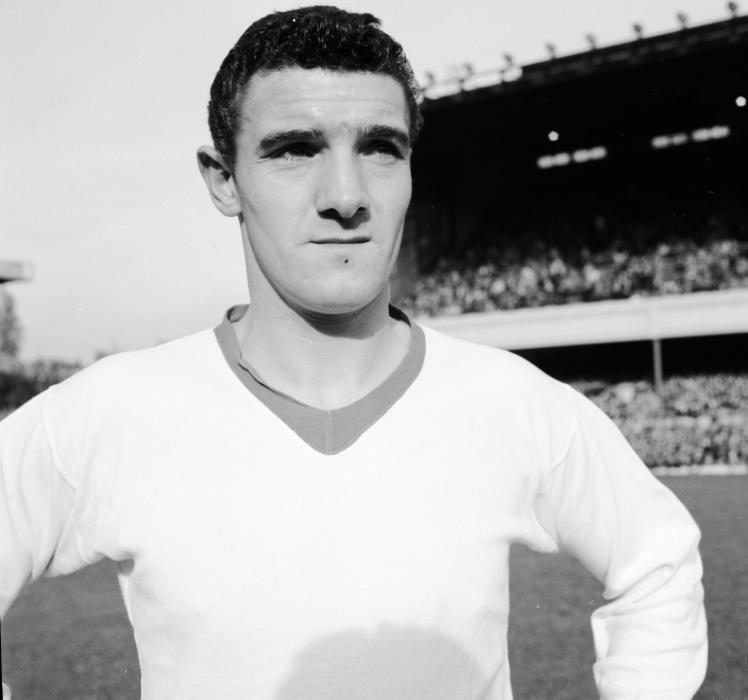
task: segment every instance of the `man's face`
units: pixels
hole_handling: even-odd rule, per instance
[[[270,293],[270,288],[294,308],[321,313],[342,313],[357,310],[386,292],[389,273],[397,254],[411,191],[408,113],[402,86],[388,75],[293,68],[253,76],[245,96],[237,145],[234,179],[242,216],[251,293]],[[256,276],[261,275],[263,284],[257,284]]]

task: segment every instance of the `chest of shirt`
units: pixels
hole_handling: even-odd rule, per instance
[[[180,604],[218,610],[226,594],[245,601],[247,607],[267,605],[304,582],[300,605],[316,599],[315,608],[328,616],[350,606],[350,615],[371,614],[371,619],[442,608],[447,616],[455,599],[477,612],[506,587],[506,555],[510,542],[530,538],[534,524],[531,507],[537,483],[530,455],[501,444],[501,430],[483,441],[436,432],[426,441],[423,427],[378,424],[338,456],[317,453],[272,417],[260,430],[226,420],[207,426],[160,427],[157,439],[135,442],[110,457],[115,460],[111,499],[103,516],[102,546],[113,559],[130,558],[135,562],[131,576],[141,591],[166,599],[178,610]],[[217,571],[231,571],[219,588],[212,581]],[[278,610],[290,603],[278,599]]]

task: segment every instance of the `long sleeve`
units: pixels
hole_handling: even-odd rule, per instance
[[[701,579],[702,567],[698,549],[700,531],[680,501],[648,471],[613,423],[593,404],[572,390],[571,397],[576,421],[567,449],[554,468],[547,488],[537,503],[538,519],[562,549],[573,555],[605,584],[604,597],[611,602],[593,612],[592,623],[597,661],[594,666],[595,680],[603,700],[679,700],[693,697],[704,679],[707,655],[707,636]]]
[[[57,559],[64,559],[66,572],[88,564],[80,554],[74,530],[72,514],[75,502],[75,487],[60,465],[47,429],[45,410],[48,391],[31,400],[0,423],[0,616],[3,616],[24,585],[47,572]]]

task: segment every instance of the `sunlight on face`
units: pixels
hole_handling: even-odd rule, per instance
[[[407,105],[402,87],[388,75],[291,68],[252,77],[244,100],[234,176],[240,203],[252,303],[262,303],[263,295],[276,294],[292,306],[321,313],[342,313],[360,308],[387,291],[387,280],[398,250],[411,190]]]

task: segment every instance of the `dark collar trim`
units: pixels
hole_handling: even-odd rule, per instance
[[[314,449],[324,454],[331,455],[337,454],[351,445],[395,404],[415,380],[423,365],[425,354],[425,338],[422,330],[417,324],[413,324],[403,312],[390,305],[390,316],[409,325],[411,332],[411,340],[408,352],[396,369],[377,387],[365,396],[351,404],[337,409],[326,410],[306,405],[287,395],[275,390],[263,382],[242,356],[232,324],[243,316],[247,309],[247,304],[229,308],[220,325],[213,330],[225,359],[232,371],[247,389],[301,438]]]

